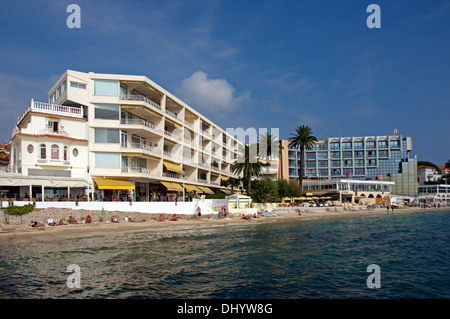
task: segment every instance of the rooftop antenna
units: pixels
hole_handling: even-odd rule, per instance
[[[396,129],[394,129],[394,135],[398,135],[398,130]]]

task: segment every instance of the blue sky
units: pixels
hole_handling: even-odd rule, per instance
[[[232,127],[279,128],[281,138],[287,138],[298,125],[310,125],[317,137],[393,134],[395,128],[399,133],[413,138],[413,152],[422,160],[428,160],[440,165],[450,158],[450,1],[365,1],[359,0],[337,1],[199,0],[171,1],[27,1],[0,1],[0,111],[0,141],[9,140],[13,126],[31,99],[46,101],[48,90],[66,69],[89,72],[145,75],[201,112],[223,128]],[[68,29],[66,7],[73,2],[81,7],[81,29]],[[366,7],[373,2],[381,7],[381,29],[368,29]]]

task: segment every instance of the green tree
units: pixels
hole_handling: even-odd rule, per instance
[[[280,199],[284,198],[285,197],[298,197],[302,195],[302,192],[298,184],[294,181],[279,180],[277,181],[278,187],[278,195]]]
[[[278,186],[277,182],[267,177],[262,179],[254,181],[252,194],[252,198],[256,202],[263,203],[267,203],[274,202],[278,201]]]
[[[280,157],[283,147],[280,143],[278,137],[270,133],[267,132],[262,134],[259,137],[258,146],[258,150],[260,153],[261,157],[265,160],[266,160],[266,164],[263,165],[265,166],[270,166],[270,159],[272,158],[276,158]],[[276,149],[272,149],[274,145],[275,146],[276,144]]]
[[[291,134],[291,136],[288,140],[290,141],[289,145],[300,149],[300,162],[299,183],[300,189],[303,190],[303,183],[304,161],[304,155],[305,149],[311,149],[317,141],[316,137],[312,135],[313,133],[311,127],[303,125],[297,127],[294,134]]]
[[[238,174],[243,174],[247,179],[247,186],[246,188],[248,196],[251,196],[251,177],[254,176],[258,177],[260,173],[261,169],[261,162],[259,162],[257,154],[257,144],[252,144],[250,145],[246,145],[242,148],[241,148],[236,161],[232,165],[232,169],[233,173]]]
[[[232,193],[235,188],[238,188],[241,183],[241,179],[237,178],[229,177],[227,180],[223,181],[222,179],[221,184],[221,185],[226,187],[230,186],[231,187],[231,191]]]

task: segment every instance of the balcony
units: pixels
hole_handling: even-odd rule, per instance
[[[151,146],[145,144],[139,143],[129,143],[123,144],[122,142],[121,147],[124,148],[125,148],[133,150],[143,150],[151,153],[160,155],[162,150],[157,147]]]
[[[171,110],[165,109],[165,113],[176,119],[178,119],[178,115],[176,113],[169,111]]]
[[[181,175],[179,174],[167,172],[163,172],[162,175],[164,177],[173,178],[177,179],[181,178]]]
[[[141,101],[145,102],[150,105],[158,109],[159,110],[161,110],[161,106],[157,103],[151,100],[144,96],[140,95],[135,95],[127,94],[129,95],[124,95],[120,97],[124,100],[137,101]]]
[[[165,130],[164,129],[164,133],[165,135],[170,137],[179,141],[181,140],[181,136],[177,135],[172,132]]]
[[[17,121],[18,124],[22,120],[29,111],[34,111],[47,114],[54,115],[69,116],[79,118],[83,118],[84,114],[83,113],[83,107],[73,107],[61,105],[51,104],[49,103],[37,102],[32,99],[29,106],[25,110],[18,118]]]
[[[147,120],[141,119],[137,119],[121,118],[121,124],[138,125],[142,125],[148,127],[152,129],[155,129],[155,127],[154,123],[146,121]]]

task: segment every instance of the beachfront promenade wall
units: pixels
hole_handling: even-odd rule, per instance
[[[201,208],[202,215],[213,214],[217,214],[220,209],[223,205],[227,205],[227,200],[213,199],[206,199],[202,200],[195,200],[191,202],[118,202],[77,202],[64,202],[51,201],[47,202],[36,202],[36,208],[44,209],[47,208],[66,208],[76,210],[108,211],[149,213],[152,214],[166,214],[189,215],[197,214],[197,207]],[[14,206],[21,206],[31,203],[27,201],[15,201]],[[4,208],[8,205],[8,202],[1,202]]]

